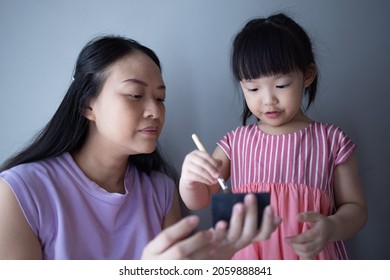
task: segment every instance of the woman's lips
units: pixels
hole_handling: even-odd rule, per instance
[[[159,130],[158,129],[157,127],[148,127],[141,129],[140,132],[146,135],[150,135],[153,136],[158,135]]]

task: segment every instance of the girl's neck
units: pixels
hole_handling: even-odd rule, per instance
[[[313,121],[304,114],[302,113],[297,117],[290,121],[284,124],[277,126],[272,126],[267,124],[263,124],[260,120],[257,124],[258,129],[260,130],[264,133],[272,135],[277,135],[290,134],[306,128],[310,125]]]

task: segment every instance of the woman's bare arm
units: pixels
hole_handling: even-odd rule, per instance
[[[40,243],[37,237],[29,226],[16,198],[8,183],[1,179],[0,180],[0,259],[10,260],[19,259],[42,259],[42,251]]]

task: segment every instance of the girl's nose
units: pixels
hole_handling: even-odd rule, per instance
[[[273,93],[271,92],[273,91],[266,91],[265,93],[264,91],[263,99],[264,97],[263,101],[264,105],[269,105],[267,106],[274,105],[277,103],[277,99]]]

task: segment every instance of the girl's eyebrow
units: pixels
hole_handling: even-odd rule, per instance
[[[121,82],[124,83],[129,82],[134,83],[140,85],[144,87],[147,87],[148,85],[149,84],[144,81],[134,78],[129,78],[131,79],[127,79]],[[159,86],[158,85],[157,89],[166,89],[165,85],[163,84]]]
[[[293,74],[289,73],[284,74],[282,73],[280,74],[275,75],[275,79],[276,78],[291,77],[292,75]]]

